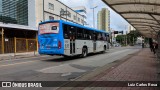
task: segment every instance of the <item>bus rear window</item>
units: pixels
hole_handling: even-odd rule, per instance
[[[58,34],[59,32],[59,23],[45,23],[47,24],[43,24],[39,25],[39,34]]]
[[[57,26],[52,26],[51,30],[57,30]]]

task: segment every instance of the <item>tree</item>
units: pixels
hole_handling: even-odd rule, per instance
[[[125,43],[126,35],[117,35],[116,40],[116,41],[122,45],[126,44]]]
[[[131,46],[132,45],[133,45],[137,39],[137,37],[140,37],[141,35],[137,30],[136,31],[132,31],[129,33],[127,35],[128,40],[127,40]]]

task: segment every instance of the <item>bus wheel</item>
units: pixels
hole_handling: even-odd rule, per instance
[[[87,50],[88,49],[84,48],[82,50],[82,57],[86,57],[87,55]]]

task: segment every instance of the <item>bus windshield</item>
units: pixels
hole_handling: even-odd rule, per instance
[[[47,23],[39,25],[39,34],[58,34],[59,32],[59,23],[57,22],[53,23]]]

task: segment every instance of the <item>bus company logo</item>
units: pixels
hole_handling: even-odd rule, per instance
[[[2,87],[11,87],[11,82],[2,82]]]

